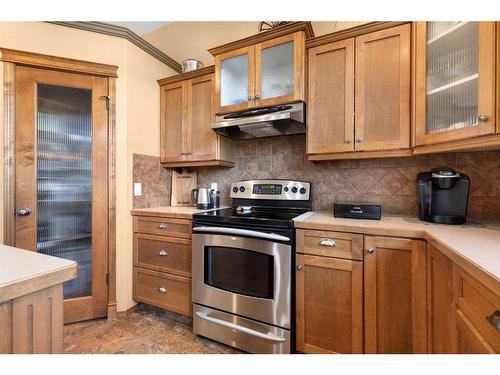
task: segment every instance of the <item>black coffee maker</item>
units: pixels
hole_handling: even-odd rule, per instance
[[[419,214],[420,219],[429,222],[445,224],[462,224],[466,222],[470,180],[468,176],[460,173],[451,168],[444,167],[442,168],[435,168],[428,172],[422,172],[417,175],[417,194]]]

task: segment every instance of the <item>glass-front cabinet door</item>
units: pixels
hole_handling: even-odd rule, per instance
[[[303,85],[302,75],[304,64],[304,40],[302,31],[296,33],[277,38],[260,43],[255,46],[256,66],[255,98],[256,106],[261,106],[281,104],[290,101],[302,99]]]
[[[441,143],[494,133],[494,73],[495,39],[493,22],[470,22],[455,21],[451,22],[418,22],[416,26],[416,146]]]
[[[254,103],[254,46],[249,46],[215,56],[216,74],[216,102],[217,104],[216,113],[227,113],[242,110],[253,107]]]

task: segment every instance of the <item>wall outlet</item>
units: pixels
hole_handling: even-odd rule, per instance
[[[139,197],[137,196],[142,196],[142,183],[134,183],[134,196]]]

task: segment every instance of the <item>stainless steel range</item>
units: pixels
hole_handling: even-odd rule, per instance
[[[195,333],[253,353],[290,353],[294,342],[293,302],[294,274],[294,239],[293,218],[311,209],[311,185],[307,182],[282,180],[254,180],[233,183],[231,191],[232,208],[200,213],[193,216],[192,290],[193,296],[193,325]]]

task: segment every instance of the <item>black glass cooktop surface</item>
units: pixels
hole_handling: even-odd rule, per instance
[[[288,210],[267,208],[253,208],[249,210],[238,210],[235,208],[228,208],[222,209],[193,214],[193,219],[196,221],[218,223],[260,225],[268,226],[289,227],[293,225],[293,219],[303,213],[307,212],[307,210],[301,209],[293,209]]]

